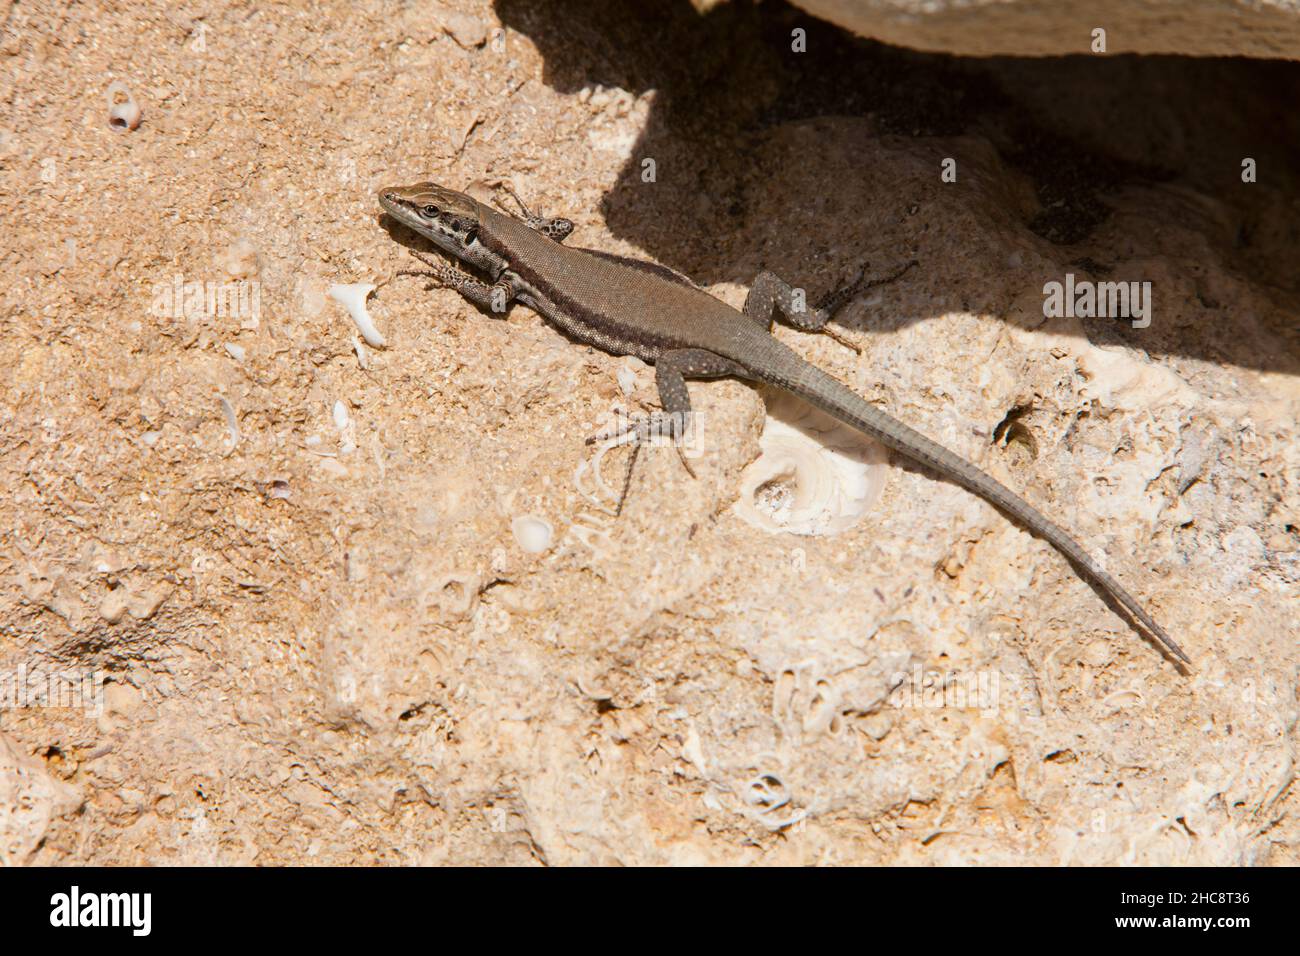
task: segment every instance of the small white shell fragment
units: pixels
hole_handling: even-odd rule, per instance
[[[246,353],[245,349],[240,345],[232,343],[225,343],[225,351],[233,358],[237,361],[242,363],[245,359]]]
[[[142,118],[142,110],[131,94],[128,88],[121,81],[114,81],[109,87],[107,95],[109,106],[109,126],[115,130],[122,132],[138,128]]]
[[[616,374],[618,383],[625,397],[630,398],[635,387],[636,381],[636,371],[626,363],[618,367]]]
[[[162,434],[161,431],[155,430],[151,430],[142,434],[141,439],[145,444],[147,446],[152,447],[160,439]]]
[[[522,550],[534,554],[546,551],[551,545],[554,535],[553,526],[546,519],[533,515],[520,515],[512,520],[511,527],[516,540]]]
[[[368,370],[369,366],[368,353],[360,339],[353,335],[351,340],[356,354],[359,366],[363,370]]]
[[[358,329],[367,343],[375,347],[384,347],[387,341],[374,324],[366,308],[366,298],[378,287],[371,283],[356,283],[354,284],[334,284],[329,287],[328,294],[347,309]]]
[[[344,455],[352,453],[356,448],[353,429],[350,417],[346,404],[340,400],[336,400],[332,409],[332,415],[335,426],[339,430],[341,438],[339,453]]]
[[[233,450],[237,445],[240,439],[240,432],[238,426],[237,417],[234,409],[230,402],[223,396],[220,396],[220,402],[228,429],[230,446],[228,450]]]
[[[782,395],[772,399],[760,444],[761,455],[742,472],[740,494],[733,511],[743,520],[770,533],[790,533],[802,535],[827,535],[842,532],[857,522],[882,494],[887,474],[887,456],[884,447],[794,398]]]

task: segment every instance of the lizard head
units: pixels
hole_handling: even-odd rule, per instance
[[[466,258],[466,253],[476,246],[480,222],[479,205],[467,195],[437,185],[431,182],[421,182],[413,185],[384,187],[377,193],[380,206],[393,218],[430,240],[444,250],[460,258]]]

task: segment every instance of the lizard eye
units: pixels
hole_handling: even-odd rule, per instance
[[[430,204],[422,207],[421,212],[424,217],[431,219],[436,218],[439,214],[440,211],[437,206]]]

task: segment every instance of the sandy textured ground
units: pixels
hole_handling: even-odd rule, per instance
[[[465,0],[446,7],[341,3],[261,13],[244,4],[20,4],[4,8],[0,201],[5,206],[0,351],[0,675],[103,675],[102,708],[0,708],[0,859],[22,863],[1297,863],[1297,623],[1300,613],[1300,284],[1297,64],[1123,58],[969,63],[857,44],[783,7],[654,5]],[[651,370],[568,342],[524,307],[499,322],[415,278],[389,280],[418,242],[377,222],[376,187],[427,177],[453,186],[506,177],[546,212],[575,219],[573,243],[648,257],[686,272],[735,305],[759,268],[775,268],[818,298],[862,267],[918,259],[907,277],[852,304],[840,317],[861,355],[829,339],[780,330],[784,341],[1011,485],[1067,526],[1144,601],[1197,662],[1185,677],[1122,621],[1056,553],[975,498],[892,459],[870,465],[849,526],[812,536],[769,533],[735,509],[766,426],[764,396],[735,381],[691,385],[706,428],[692,481],[669,449],[646,451],[621,518],[602,512],[584,439],[617,407],[654,407]],[[1043,317],[1043,285],[1066,276],[1152,282],[1152,323]],[[256,315],[167,301],[173,284],[257,282]],[[355,281],[380,285],[369,305],[388,347],[356,349],[357,329],[326,289]],[[120,81],[143,110],[136,130],[110,129],[108,90]],[[809,490],[778,478],[757,490],[767,509]],[[791,53],[790,29],[809,26],[809,52]],[[544,523],[553,531],[541,552],[521,548]],[[601,465],[616,486],[622,451]]]

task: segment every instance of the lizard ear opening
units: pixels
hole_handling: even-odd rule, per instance
[[[467,246],[472,245],[477,239],[477,228],[470,228],[465,234],[463,240],[463,244]]]

